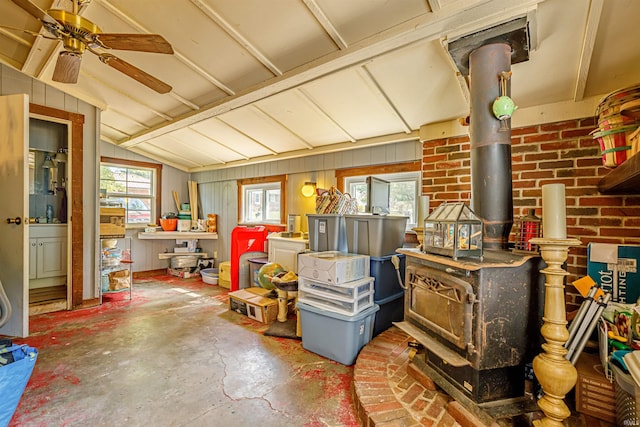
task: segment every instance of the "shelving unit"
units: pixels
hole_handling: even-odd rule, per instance
[[[132,298],[132,289],[133,285],[132,272],[132,263],[131,238],[125,237],[112,239],[106,238],[101,239],[100,274],[100,303],[102,303],[104,293],[105,294],[119,293],[128,291],[130,301]],[[105,248],[103,241],[116,240],[117,242],[115,248]],[[110,274],[124,271],[128,272],[115,279],[110,278]],[[128,282],[128,286],[118,287],[117,280]]]
[[[202,232],[189,232],[167,231],[159,231],[155,232],[138,232],[138,238],[143,240],[148,239],[160,240],[165,239],[187,240],[212,239],[218,239],[218,233]]]
[[[640,194],[640,153],[637,153],[631,157],[600,180],[598,184],[598,190],[604,194]]]
[[[177,244],[183,243],[187,242],[188,246],[194,251],[184,252],[163,252],[158,254],[158,259],[169,259],[172,265],[174,261],[181,261],[176,258],[186,257],[207,258],[210,256],[205,252],[194,252],[198,240],[214,240],[218,238],[218,234],[209,232],[193,231],[180,232],[178,231],[159,231],[155,232],[138,232],[138,239],[145,240],[175,240]],[[170,274],[175,274],[172,266],[169,269]]]

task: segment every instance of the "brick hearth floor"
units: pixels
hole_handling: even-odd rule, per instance
[[[354,400],[359,419],[363,427],[374,427],[427,426],[449,427],[456,426],[471,427],[485,426],[482,422],[433,383],[431,379],[415,368],[408,358],[409,354],[408,343],[414,340],[397,327],[393,326],[369,342],[360,352],[354,368]],[[564,424],[570,427],[612,427],[612,425],[588,416],[574,413]],[[503,420],[498,425],[514,425]],[[538,418],[543,414],[537,413],[531,418]],[[521,421],[515,425],[521,425]]]
[[[409,349],[407,343],[413,340],[397,327],[391,328],[377,336],[362,349],[357,359],[354,369],[354,399],[359,419],[364,427],[377,426],[454,426],[458,423],[446,408],[451,399],[448,395],[438,389],[430,390],[416,380],[409,373],[413,366],[408,359]]]

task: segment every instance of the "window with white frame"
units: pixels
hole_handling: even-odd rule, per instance
[[[249,179],[238,181],[239,207],[239,223],[248,224],[283,224],[285,212],[285,191],[286,175],[279,176]]]
[[[357,199],[359,212],[365,212],[370,203],[369,185],[366,179],[369,177],[388,182],[389,187],[388,196],[388,214],[395,215],[408,216],[407,230],[417,226],[417,208],[418,192],[420,188],[420,172],[403,172],[397,173],[356,176],[344,177],[344,189]]]
[[[126,209],[126,225],[133,227],[154,223],[159,214],[158,207],[160,202],[158,193],[161,169],[161,165],[142,162],[128,161],[116,159],[107,159],[103,158],[100,167],[100,182],[101,204],[114,206],[118,205]]]

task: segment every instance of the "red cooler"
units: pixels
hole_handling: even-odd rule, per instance
[[[234,291],[239,289],[239,277],[240,259],[241,255],[247,252],[266,252],[267,236],[269,232],[265,226],[257,226],[253,227],[243,226],[237,226],[232,230],[231,237],[230,281],[231,279],[230,291]]]

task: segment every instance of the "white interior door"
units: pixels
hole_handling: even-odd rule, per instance
[[[0,158],[0,280],[12,307],[12,314],[9,320],[0,330],[0,335],[27,337],[29,332],[28,323],[29,308],[28,281],[29,232],[28,223],[29,210],[27,194],[28,176],[27,161],[29,118],[29,105],[28,96],[24,94],[0,96],[0,144],[3,150]]]

